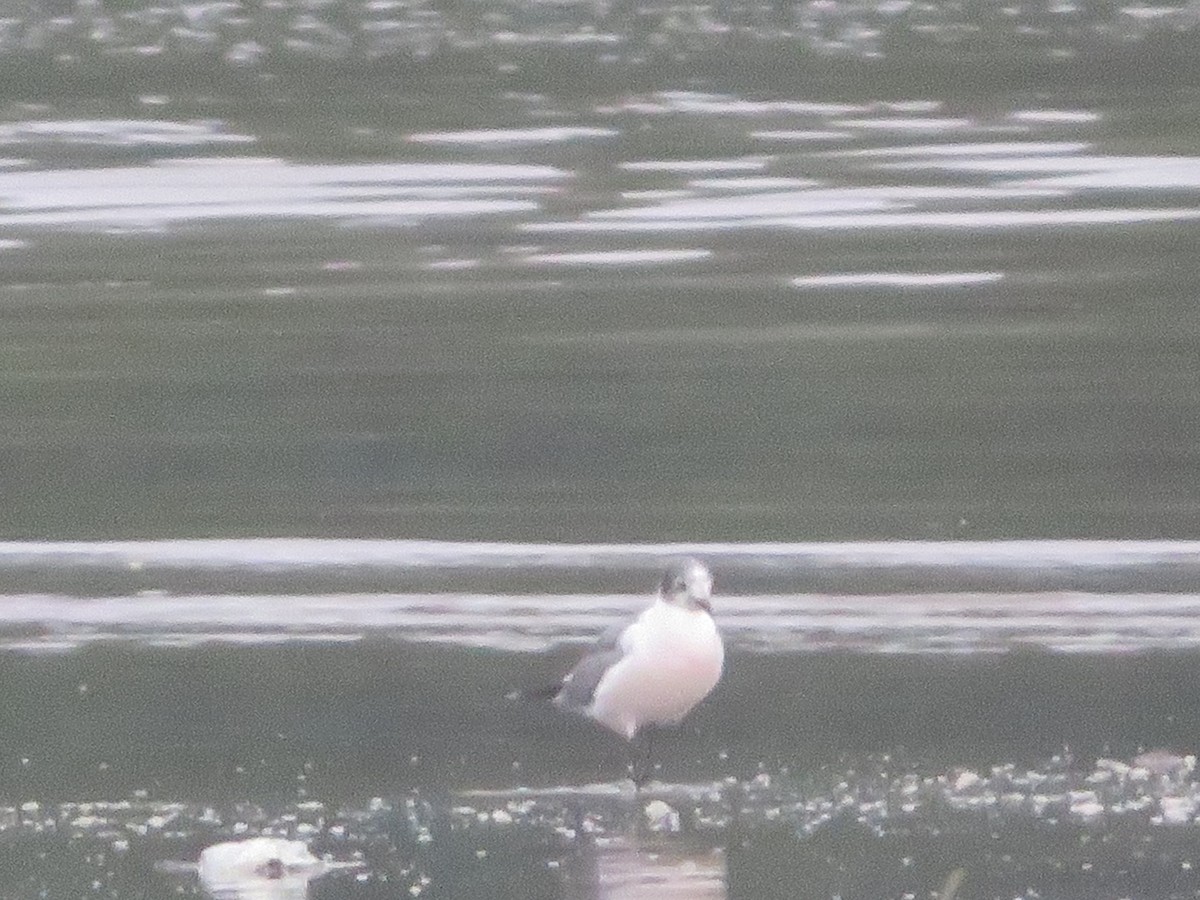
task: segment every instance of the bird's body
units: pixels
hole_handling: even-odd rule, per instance
[[[667,570],[654,603],[633,620],[607,632],[564,680],[553,700],[557,706],[586,715],[630,741],[647,726],[674,725],[711,692],[721,677],[724,659],[723,643],[709,609],[712,579],[706,567],[696,560],[687,560]]]
[[[620,643],[622,654],[604,673],[596,685],[590,704],[581,711],[627,739],[632,739],[644,725],[675,725],[716,686],[723,670],[723,645],[713,619],[706,611],[684,609],[657,600],[623,631]]]

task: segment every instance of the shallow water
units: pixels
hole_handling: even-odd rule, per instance
[[[717,615],[730,650],[723,683],[680,729],[657,738],[657,778],[639,799],[626,779],[622,742],[543,704],[508,700],[506,693],[555,680],[575,660],[579,643],[646,602],[647,591],[600,594],[585,588],[595,581],[646,582],[657,559],[699,547],[256,541],[6,545],[0,552],[7,577],[60,585],[67,592],[6,595],[0,620],[0,700],[7,714],[0,745],[0,888],[16,896],[171,896],[178,895],[358,897],[931,897],[949,878],[963,878],[963,896],[1191,896],[1199,794],[1188,752],[1197,728],[1194,594],[1072,589],[1070,578],[1126,580],[1157,569],[1191,572],[1197,549],[1190,542],[973,544],[851,545],[729,545],[706,548],[730,566],[718,585]],[[276,883],[239,875],[208,885],[194,870],[201,849],[264,835],[299,841],[336,867]],[[869,585],[904,576],[998,585],[1045,582],[1040,591],[739,593],[739,586],[813,579],[822,559],[846,584]],[[361,580],[403,572],[427,585],[422,592],[299,592],[304,577],[327,588],[348,565]],[[526,584],[522,592],[463,593],[454,583]],[[227,590],[238,579],[254,579],[263,592],[252,596]],[[207,591],[181,593],[163,584],[209,585]],[[123,593],[127,577],[146,587]]]
[[[659,743],[667,809],[650,809],[658,832],[631,834],[641,812],[622,783],[623,748],[588,726],[536,705],[508,704],[503,694],[560,676],[586,638],[645,603],[652,561],[693,547],[417,546],[433,558],[418,566],[396,545],[239,543],[52,546],[32,542],[13,549],[6,577],[40,589],[3,598],[0,672],[7,726],[0,740],[1,844],[14,895],[155,896],[200,889],[186,864],[212,842],[264,833],[291,836],[362,867],[332,873],[313,885],[314,896],[506,896],[625,896],[675,883],[681,896],[896,896],[933,889],[962,866],[985,896],[1191,895],[1197,785],[1179,763],[1170,781],[1117,769],[1115,789],[1095,793],[1097,757],[1131,758],[1144,747],[1194,747],[1195,595],[1175,588],[1147,594],[1102,587],[1145,578],[1167,584],[1191,577],[1196,548],[1187,542],[1128,544],[729,546],[717,614],[731,649],[725,682],[680,731]],[[897,579],[992,586],[991,590],[898,593],[868,589]],[[756,592],[753,587],[819,580],[822,559],[836,589]],[[349,593],[336,587],[393,579],[422,589]],[[630,585],[626,593],[595,592],[596,583]]]
[[[310,883],[225,880],[232,896],[519,898],[1051,898],[1196,897],[1198,562],[1200,413],[1196,12],[1180,4],[1012,6],[821,3],[795,6],[443,8],[435,4],[100,4],[8,10],[0,26],[0,306],[0,891],[13,897],[164,897],[202,893],[196,864],[204,847],[266,835],[295,839],[342,865]],[[729,659],[723,684],[658,750],[657,782],[638,801],[624,779],[625,747],[587,724],[504,695],[559,677],[591,635],[645,602],[664,559],[697,553],[713,565]]]

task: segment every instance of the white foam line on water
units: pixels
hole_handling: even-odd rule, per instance
[[[677,172],[684,173],[718,171],[758,171],[766,165],[767,157],[727,160],[655,160],[633,161],[620,163],[618,168],[626,171],[645,172]]]
[[[356,218],[390,216],[409,220],[414,224],[425,218],[530,212],[540,208],[536,202],[511,200],[336,201],[203,204],[156,206],[138,206],[66,210],[0,215],[0,226],[32,226],[161,227],[177,222],[223,219],[286,218]]]
[[[14,211],[33,212],[104,209],[130,207],[179,207],[239,204],[246,205],[268,203],[286,205],[290,203],[325,202],[417,201],[482,200],[492,197],[512,199],[543,195],[558,195],[562,190],[556,186],[521,183],[495,185],[479,184],[450,185],[432,184],[358,184],[336,183],[300,185],[272,184],[266,181],[256,185],[251,177],[243,181],[235,180],[223,185],[213,184],[187,198],[179,196],[179,184],[146,182],[135,190],[130,185],[98,186],[83,197],[52,189],[41,195],[30,192],[11,195]]]
[[[527,212],[539,209],[539,204],[525,197],[554,190],[550,183],[570,176],[564,171],[546,166],[441,164],[355,164],[321,165],[292,164],[270,159],[191,160],[151,165],[27,172],[0,171],[0,224],[101,227],[134,226],[163,226],[170,223],[221,218],[299,217],[359,219],[384,216],[416,222],[425,217]]]
[[[670,220],[775,217],[790,214],[814,214],[836,212],[874,211],[896,208],[891,197],[858,192],[804,189],[712,198],[687,199],[628,209],[608,209],[592,211],[586,214],[588,219],[631,220]]]
[[[1200,567],[1200,541],[1045,540],[981,541],[900,541],[824,543],[530,543],[294,538],[222,539],[76,542],[0,541],[0,569],[22,567],[78,567],[136,569],[141,567],[261,569],[268,572],[346,566],[392,568],[602,568],[656,566],[663,560],[690,554],[734,563],[809,568],[894,568],[915,567],[952,570],[978,567],[1016,571],[1063,568],[1113,570],[1165,565]]]
[[[1043,123],[1070,124],[1082,124],[1098,122],[1102,116],[1097,112],[1086,110],[1046,110],[1026,110],[1013,112],[1009,117],[1017,121]]]
[[[171,595],[157,592],[115,597],[79,599],[49,594],[0,596],[0,648],[28,652],[59,652],[103,640],[122,640],[157,646],[191,646],[213,641],[241,644],[275,644],[287,641],[348,642],[374,636],[414,642],[490,648],[518,652],[540,652],[562,643],[587,643],[604,629],[646,606],[647,595],[323,594],[314,595],[240,594]],[[1178,649],[1200,646],[1200,594],[1102,594],[1075,592],[970,593],[823,595],[721,595],[715,605],[715,616],[730,647],[749,651],[814,652],[843,649],[873,652],[999,652],[1018,646],[1038,646],[1048,650],[1091,651]]]
[[[1047,336],[1046,325],[1039,323],[948,324],[942,320],[844,325],[824,325],[812,323],[780,324],[756,327],[686,327],[633,329],[618,331],[565,334],[558,330],[523,336],[522,342],[537,345],[562,346],[580,346],[626,350],[637,347],[672,348],[684,347],[731,348],[747,348],[757,345],[770,345],[812,343],[858,344],[873,342],[943,342],[950,336],[965,340],[992,339],[1025,339]],[[1077,325],[1072,327],[1072,334],[1077,336],[1085,332]]]
[[[460,271],[476,269],[482,265],[482,261],[478,259],[447,259],[429,262],[426,266],[427,269],[438,271]]]
[[[754,139],[769,141],[802,142],[814,142],[836,140],[846,140],[854,137],[853,132],[842,130],[765,130],[751,132],[749,136]]]
[[[947,213],[889,213],[854,215],[803,216],[780,220],[780,226],[802,229],[851,228],[979,228],[984,229],[1129,224],[1190,220],[1200,218],[1200,208],[1151,208],[1145,209],[1117,208],[1107,209],[1045,210],[1035,211],[1009,210],[990,212],[976,211]]]
[[[499,129],[455,132],[441,132],[421,133],[409,135],[408,140],[416,143],[490,145],[517,144],[542,144],[618,136],[620,132],[614,129],[606,128],[564,126],[528,129]]]
[[[1059,175],[1009,182],[1014,186],[1051,188],[1077,190],[1081,189],[1139,191],[1160,190],[1175,191],[1200,189],[1200,159],[1192,157],[1149,162],[1136,168],[1126,167],[1085,172],[1069,175]]]
[[[907,185],[870,188],[818,188],[804,187],[788,190],[773,190],[732,196],[694,197],[632,208],[601,209],[587,212],[586,219],[634,220],[651,219],[676,220],[699,219],[723,220],[760,217],[778,220],[786,216],[804,216],[826,213],[899,210],[915,202],[950,201],[977,203],[987,200],[1000,200],[1063,197],[1068,193],[1045,188],[1005,187],[982,188]]]
[[[468,626],[491,628],[519,627],[543,634],[584,633],[644,607],[650,594],[496,594],[462,593],[177,594],[149,591],[119,596],[84,598],[42,593],[5,595],[0,606],[0,625],[20,625],[163,628],[230,627],[244,630],[288,628],[296,630],[416,628],[453,632]],[[965,627],[1027,626],[1078,629],[1087,622],[1119,621],[1124,628],[1187,627],[1200,631],[1200,593],[1102,593],[1066,591],[992,593],[971,591],[942,593],[837,594],[721,594],[715,604],[717,618],[734,630],[763,624],[811,627],[924,627],[939,623]]]
[[[1002,279],[1005,275],[1000,272],[917,273],[878,272],[874,273],[844,273],[796,277],[791,282],[794,286],[807,288],[870,287],[872,286],[908,288],[966,286],[993,283]]]
[[[1194,172],[1200,167],[1200,156],[1144,156],[1134,157],[1091,155],[1087,156],[1057,155],[1035,156],[985,155],[971,158],[940,158],[880,164],[880,168],[894,170],[937,169],[947,171],[981,172],[999,174],[1041,173],[1052,174],[1087,174],[1137,172],[1150,172],[1163,169],[1179,174]]]
[[[832,151],[821,155],[836,157],[859,157],[863,158],[909,156],[940,157],[959,158],[965,156],[1020,156],[1035,157],[1041,155],[1082,153],[1092,149],[1093,145],[1088,142],[1055,142],[1009,141],[1007,142],[951,143],[912,145],[908,146]]]
[[[706,259],[712,255],[712,251],[704,249],[680,249],[676,250],[634,250],[563,253],[533,254],[524,257],[525,262],[535,264],[572,266],[582,266],[603,265],[608,266],[662,264]]]
[[[25,143],[50,139],[62,143],[125,146],[187,146],[201,144],[247,144],[257,142],[256,136],[221,132],[219,121],[171,122],[147,119],[101,119],[97,120],[52,120],[17,122],[0,125],[0,144]]]
[[[766,101],[741,99],[731,95],[712,94],[688,91],[668,91],[655,94],[650,104],[651,109],[718,115],[743,115],[758,116],[783,114],[820,117],[834,115],[848,115],[865,112],[875,107],[869,104],[854,104],[801,101]],[[638,104],[622,104],[627,108]]]
[[[649,189],[647,190],[620,191],[620,197],[625,200],[645,201],[668,200],[695,197],[694,191],[685,189]]]
[[[571,177],[569,171],[547,166],[515,164],[417,163],[315,164],[288,163],[274,158],[240,158],[222,159],[193,159],[162,161],[151,165],[121,166],[103,168],[0,172],[0,194],[11,203],[30,208],[108,204],[108,199],[97,202],[91,198],[98,193],[105,197],[126,198],[126,203],[142,202],[144,196],[158,197],[165,192],[181,193],[180,203],[186,203],[188,198],[227,199],[232,191],[296,191],[326,189],[374,189],[414,185],[454,187],[556,181]]]
[[[852,128],[874,130],[889,130],[902,132],[955,130],[970,127],[973,123],[972,119],[962,118],[898,118],[844,119],[834,120],[828,123],[836,128]]]
[[[743,177],[730,177],[702,178],[689,181],[689,187],[700,189],[733,190],[772,190],[810,188],[819,187],[821,183],[815,180],[789,177],[745,176]]]
[[[1123,225],[1194,220],[1200,217],[1200,208],[1119,208],[1109,209],[968,211],[964,212],[875,212],[814,214],[779,217],[749,215],[737,218],[702,218],[596,219],[587,221],[522,223],[517,225],[519,230],[529,233],[582,233],[615,234],[739,231],[758,229],[835,230],[854,229],[1003,229]]]

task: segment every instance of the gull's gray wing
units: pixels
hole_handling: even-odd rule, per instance
[[[561,687],[554,699],[555,704],[568,710],[581,711],[590,706],[597,686],[607,671],[623,657],[625,652],[621,645],[622,639],[628,629],[633,623],[628,621],[616,624],[601,634],[596,643],[565,677]]]

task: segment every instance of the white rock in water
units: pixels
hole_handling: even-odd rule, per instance
[[[1001,807],[1007,809],[1018,809],[1024,806],[1026,799],[1026,795],[1019,792],[1007,792],[999,796],[998,800]]]
[[[1106,758],[1101,758],[1096,761],[1096,771],[1110,773],[1114,776],[1121,778],[1127,777],[1132,767],[1128,764],[1122,761]]]
[[[1172,775],[1190,771],[1188,758],[1164,749],[1155,749],[1140,754],[1132,760],[1134,766],[1142,768],[1155,775]]]
[[[197,869],[201,883],[211,893],[221,896],[258,896],[271,887],[270,895],[275,897],[304,896],[307,882],[324,872],[324,862],[312,855],[305,843],[274,837],[253,837],[245,840],[221,843],[210,846],[201,853]]]
[[[1190,823],[1195,813],[1195,803],[1191,798],[1183,797],[1163,796],[1159,801],[1161,813],[1161,822],[1165,824],[1177,825]]]
[[[679,813],[673,807],[661,800],[655,800],[645,805],[644,812],[648,825],[652,830],[666,832],[678,832],[681,826]]]
[[[1072,791],[1070,795],[1069,811],[1072,816],[1086,820],[1091,820],[1101,817],[1105,812],[1105,808],[1095,793],[1091,791]]]
[[[960,773],[954,782],[953,787],[955,791],[962,792],[979,787],[983,783],[983,779],[973,771],[967,770]]]

